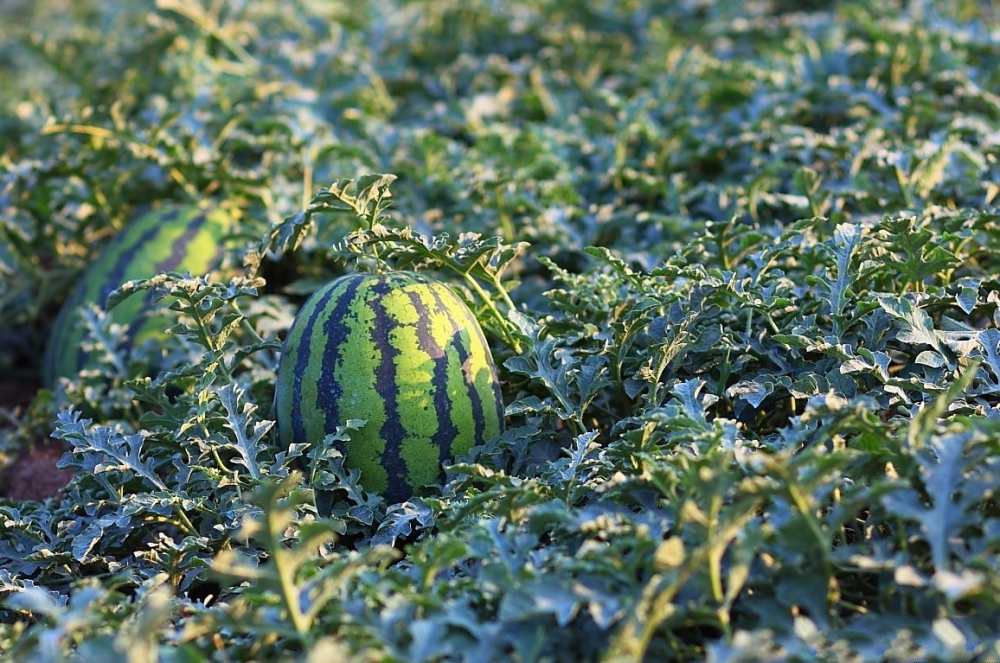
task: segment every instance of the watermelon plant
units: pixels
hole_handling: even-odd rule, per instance
[[[276,378],[275,414],[281,446],[320,444],[324,438],[352,420],[364,421],[347,442],[345,466],[361,471],[360,484],[396,503],[412,496],[414,490],[439,481],[443,464],[498,435],[503,429],[503,403],[492,355],[477,320],[458,295],[448,287],[417,273],[392,272],[384,274],[352,274],[336,279],[316,292],[298,313],[286,339]]]
[[[347,0],[342,2],[40,0],[8,3],[0,36],[0,638],[0,660],[9,661],[261,662],[374,661],[812,662],[1000,660],[1000,508],[1000,135],[1000,16],[982,0],[867,1]],[[504,422],[462,451],[430,445],[421,480],[383,454],[389,431],[435,436],[456,414],[400,408],[401,375],[357,390],[371,408],[346,416],[319,408],[310,433],[287,438],[281,406],[302,376],[340,408],[348,379],[394,367],[372,348],[412,349],[412,311],[369,289],[381,274],[461,294],[495,361]],[[192,278],[175,269],[137,280],[109,297],[171,315],[169,336],[125,354],[120,325],[96,305],[83,308],[93,367],[60,379],[61,389],[32,391],[53,309],[81,257],[136,213],[171,200],[222,200],[243,211],[237,232],[244,273],[224,280]],[[318,323],[297,350],[307,370],[282,367],[282,342],[304,330],[302,304],[320,290],[329,295],[316,318],[344,305],[363,314],[325,320],[345,334],[382,307],[400,341],[350,335],[369,355],[349,355]],[[66,449],[58,464],[74,476],[55,499],[12,490],[21,453],[51,437]],[[6,399],[3,388],[29,392],[29,404]],[[406,356],[418,364],[430,354],[420,343]],[[446,306],[440,331],[463,316]]]
[[[104,308],[110,294],[128,281],[146,279],[167,271],[180,271],[202,276],[219,266],[224,253],[226,236],[233,230],[234,217],[225,210],[167,204],[132,221],[102,249],[95,260],[84,272],[63,305],[50,333],[42,366],[44,384],[52,386],[60,378],[73,377],[94,360],[84,346],[88,328],[84,320],[84,309],[89,306]],[[110,323],[129,326],[123,343],[127,347],[162,338],[170,324],[163,315],[163,308],[153,307],[150,296],[135,295],[120,300],[110,313]]]

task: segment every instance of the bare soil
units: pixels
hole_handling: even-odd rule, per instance
[[[61,469],[56,466],[65,449],[63,443],[50,439],[42,439],[21,450],[9,464],[0,468],[0,497],[21,501],[38,501],[57,496],[73,476],[72,470]],[[38,385],[25,384],[22,380],[0,380],[0,409],[13,409],[26,405],[34,395]]]
[[[56,440],[47,440],[22,451],[9,466],[5,467],[0,474],[0,494],[9,499],[25,501],[30,500],[38,501],[57,496],[70,480],[74,473],[70,470],[55,467],[64,452],[64,446]]]

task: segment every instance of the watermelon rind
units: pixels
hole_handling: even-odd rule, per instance
[[[367,423],[353,434],[344,451],[346,467],[360,469],[360,485],[394,503],[407,499],[420,487],[439,482],[443,465],[503,431],[503,406],[495,365],[479,322],[460,297],[446,285],[414,272],[392,272],[384,274],[350,274],[332,281],[313,294],[298,313],[287,335],[276,379],[275,416],[281,445],[321,443],[325,436],[355,418]]]

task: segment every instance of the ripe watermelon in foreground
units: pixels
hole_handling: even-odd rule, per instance
[[[63,306],[51,331],[43,364],[43,381],[51,387],[59,377],[72,377],[88,365],[89,357],[81,346],[87,331],[79,315],[80,306],[90,303],[105,307],[108,295],[126,281],[149,278],[166,271],[189,272],[194,275],[203,275],[217,266],[225,247],[223,239],[231,230],[234,220],[228,212],[218,209],[211,211],[192,206],[171,205],[148,213],[136,219],[111,240],[85,272]],[[127,298],[108,313],[112,322],[130,325],[128,341],[133,347],[148,339],[162,336],[168,323],[151,308],[148,293],[137,293]]]
[[[338,278],[317,291],[305,304],[291,325],[278,369],[275,405],[278,432],[282,444],[305,443],[316,445],[350,419],[368,420],[347,444],[345,465],[361,471],[360,482],[367,490],[383,494],[390,503],[408,499],[416,488],[439,481],[443,464],[503,431],[503,406],[494,363],[478,321],[457,294],[444,285],[416,273],[396,272],[381,275],[353,274]]]

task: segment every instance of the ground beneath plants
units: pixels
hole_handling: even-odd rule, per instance
[[[73,474],[71,470],[58,468],[57,464],[66,449],[59,441],[44,438],[19,452],[7,466],[0,468],[0,498],[23,501],[33,500],[38,501],[57,496],[70,480]],[[35,391],[34,385],[26,385],[20,380],[0,380],[0,410],[11,409],[28,404]]]

